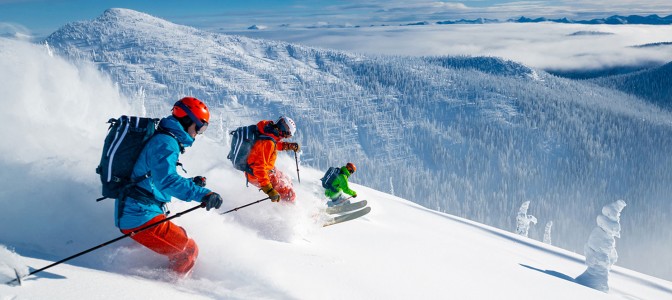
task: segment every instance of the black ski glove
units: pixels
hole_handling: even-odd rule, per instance
[[[220,195],[214,192],[210,192],[201,199],[202,206],[204,206],[208,211],[212,208],[214,207],[216,209],[220,208],[220,207],[223,202],[223,201]]]
[[[200,176],[195,176],[197,177],[193,177],[192,180],[197,186],[204,187],[206,186],[206,177]]]

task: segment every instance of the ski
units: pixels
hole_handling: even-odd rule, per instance
[[[325,212],[328,214],[337,214],[351,211],[359,209],[364,207],[368,204],[366,200],[361,200],[363,201],[360,201],[343,205],[331,207],[326,208]]]
[[[367,214],[371,211],[371,207],[366,207],[363,209],[359,210],[349,213],[335,217],[325,222],[323,226],[324,227],[344,222],[352,220],[358,218]]]
[[[14,269],[13,269],[15,274],[15,278],[5,283],[6,284],[11,286],[16,285],[21,286],[22,284],[21,276],[19,274],[18,270]]]
[[[16,280],[19,286],[23,285],[22,284],[21,276],[19,275],[18,270],[14,269],[15,274],[16,278]]]

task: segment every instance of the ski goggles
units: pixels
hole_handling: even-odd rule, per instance
[[[208,122],[204,120],[199,120],[197,116],[183,103],[179,102],[175,104],[187,113],[190,119],[195,123],[196,127],[195,127],[197,134],[203,134],[206,130],[208,126]]]
[[[283,120],[281,120],[277,125],[279,132],[281,138],[288,138],[292,136],[290,128],[288,124]]]
[[[202,121],[201,120],[201,125],[196,124],[196,131],[199,135],[204,133],[208,127],[208,122]]]

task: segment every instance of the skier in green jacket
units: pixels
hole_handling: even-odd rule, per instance
[[[340,173],[333,181],[330,188],[325,189],[325,195],[331,200],[327,203],[329,207],[342,205],[351,203],[348,199],[351,197],[356,199],[357,193],[349,188],[348,183],[348,178],[356,171],[356,167],[353,163],[349,162],[346,165],[340,168]]]

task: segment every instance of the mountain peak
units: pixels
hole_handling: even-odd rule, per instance
[[[109,8],[103,12],[103,14],[97,19],[111,19],[132,18],[136,19],[141,18],[156,18],[144,13],[133,10],[124,8]]]
[[[110,8],[105,10],[102,15],[95,19],[94,22],[109,23],[122,24],[126,26],[140,23],[157,25],[163,27],[176,24],[174,24],[154,16],[144,13],[129,9],[121,8]]]
[[[100,16],[92,20],[69,23],[50,35],[47,39],[49,43],[54,45],[76,41],[81,46],[86,46],[98,49],[100,45],[106,45],[109,47],[121,47],[125,44],[132,43],[137,46],[146,44],[136,42],[139,40],[146,40],[146,37],[153,36],[160,36],[160,40],[167,41],[172,41],[180,38],[176,36],[185,35],[197,35],[198,30],[193,28],[172,23],[154,16],[144,13],[129,9],[121,8],[109,8],[103,12]]]

